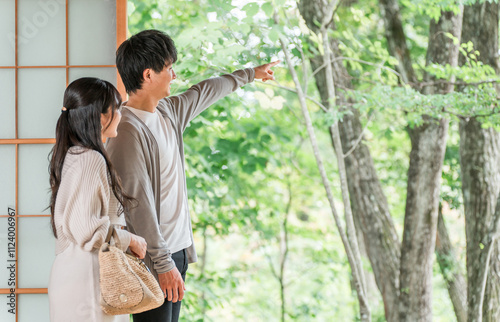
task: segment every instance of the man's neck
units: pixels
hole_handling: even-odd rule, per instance
[[[130,94],[129,99],[126,103],[126,107],[127,106],[152,113],[156,111],[156,107],[158,104],[159,100],[144,93],[139,92],[135,94]]]

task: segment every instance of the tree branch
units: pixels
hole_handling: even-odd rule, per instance
[[[257,83],[259,84],[276,87],[292,92],[296,94],[297,94],[297,90],[293,88],[281,85],[277,82],[276,83],[276,84],[268,82],[264,83],[265,82],[260,82],[262,83]],[[318,106],[326,113],[328,112],[328,110],[325,106],[315,99],[309,96],[305,96],[305,98],[316,104]]]
[[[349,240],[346,235],[339,216],[336,210],[332,191],[327,176],[319,150],[314,129],[312,123],[307,106],[306,99],[301,87],[300,81],[298,79],[297,74],[293,66],[291,58],[287,47],[283,38],[280,39],[282,50],[283,50],[288,67],[295,85],[301,108],[306,124],[307,131],[310,139],[316,161],[328,199],[333,216],[335,221],[349,261],[354,282],[359,301],[360,309],[360,313],[362,321],[369,321],[371,320],[369,308],[364,289],[362,276],[359,271],[359,267],[356,261],[356,255],[354,255]],[[277,15],[275,11],[275,21],[277,24]],[[355,234],[352,238],[356,238]]]
[[[464,276],[460,273],[459,264],[455,257],[455,253],[446,228],[442,212],[442,204],[439,205],[438,222],[438,226],[436,240],[436,249],[435,249],[437,261],[444,279],[447,285],[449,295],[454,308],[455,313],[458,322],[467,322],[467,285]]]
[[[347,151],[344,155],[343,153],[343,158],[346,158],[355,150],[362,140],[364,136],[365,131],[367,128],[369,123],[370,123],[374,116],[374,114],[371,114],[366,124],[363,128],[361,132],[361,133],[356,141],[349,151]]]

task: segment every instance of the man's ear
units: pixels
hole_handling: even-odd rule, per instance
[[[151,78],[152,70],[148,68],[143,71],[143,76],[144,82],[150,82],[151,80]]]

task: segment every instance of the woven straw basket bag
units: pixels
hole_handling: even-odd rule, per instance
[[[110,227],[106,240],[101,247],[99,253],[99,260],[100,286],[101,294],[100,303],[104,312],[111,315],[130,314],[139,313],[159,307],[164,303],[164,296],[156,280],[142,260],[125,253],[117,247],[110,245],[110,238],[114,231],[114,227]]]

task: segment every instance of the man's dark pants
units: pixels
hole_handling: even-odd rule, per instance
[[[181,305],[181,301],[174,303],[166,299],[163,305],[155,309],[137,314],[133,314],[133,322],[177,322],[179,318],[180,311]],[[188,266],[188,262],[185,248],[182,250],[172,254],[172,258],[175,262],[177,268],[181,274],[184,281],[185,279],[186,273]]]

